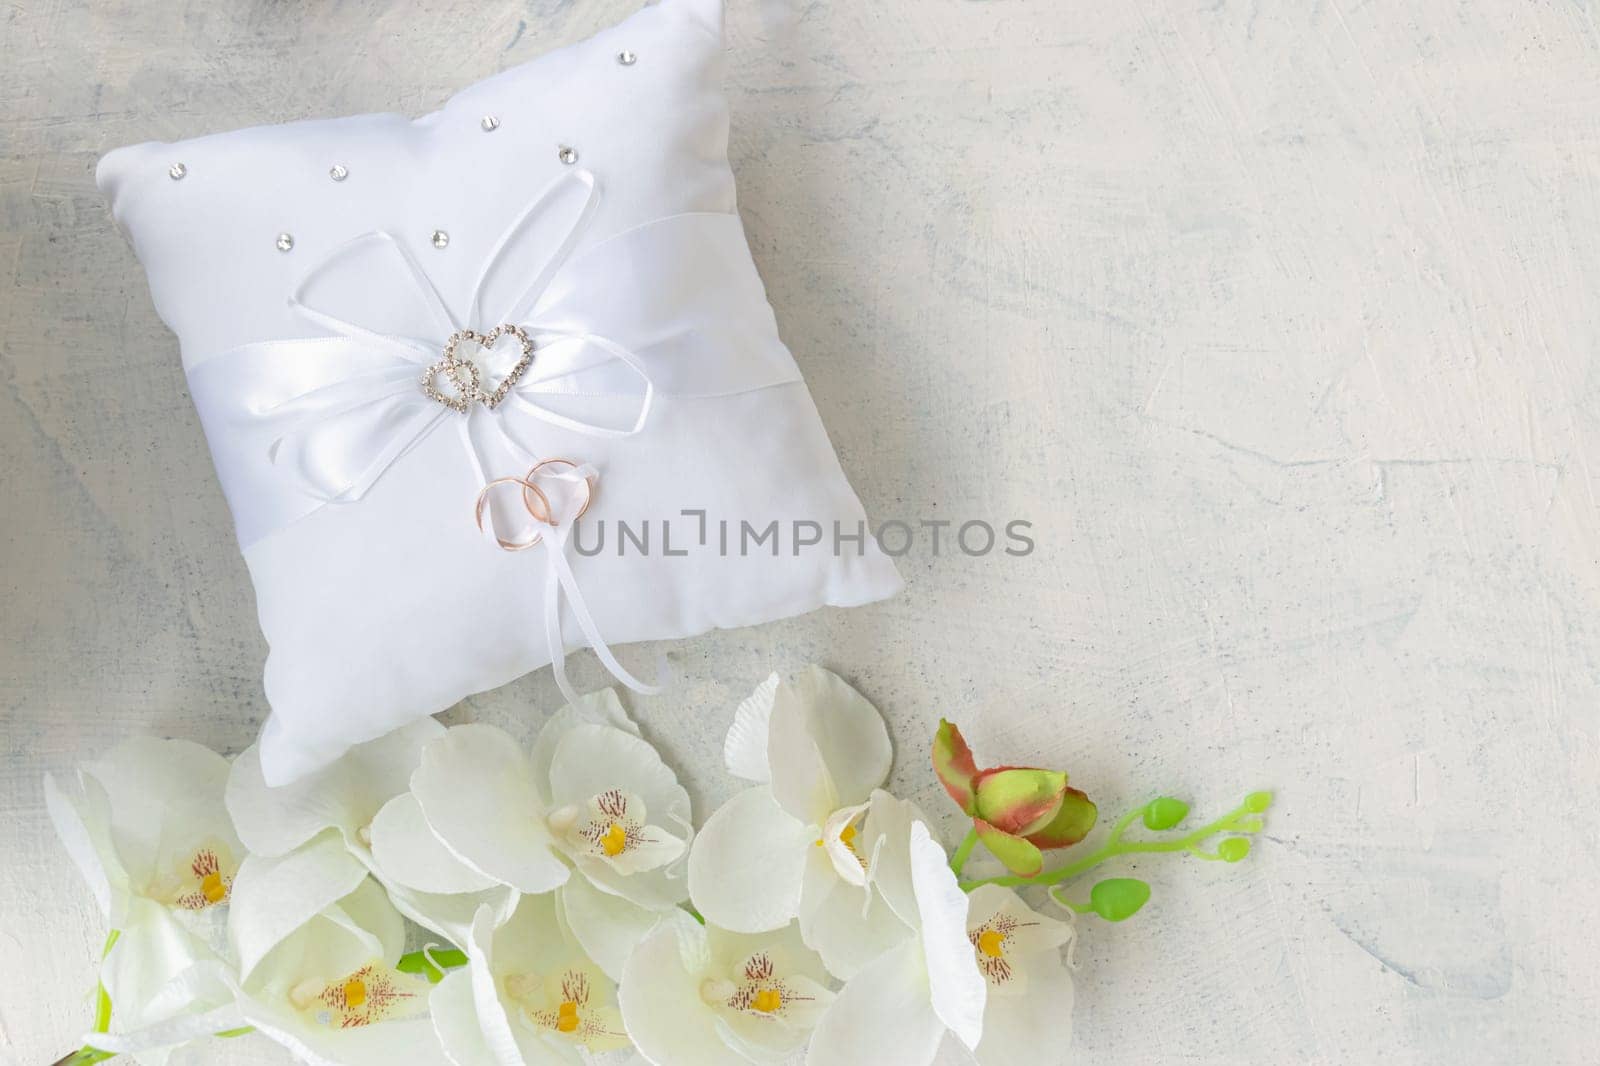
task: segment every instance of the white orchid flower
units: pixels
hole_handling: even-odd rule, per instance
[[[237,1007],[244,1022],[292,1051],[298,1059],[313,1066],[436,1066],[444,1057],[427,1015],[431,989],[425,978],[397,970],[406,937],[403,919],[380,886],[329,836],[277,860],[249,859],[239,873],[238,902],[229,923],[242,955]],[[309,894],[283,893],[286,883],[305,877],[320,890],[335,890],[341,878],[358,877],[353,888],[308,918],[285,900],[303,901]]]
[[[914,901],[916,936],[872,961],[847,982],[816,1027],[806,1061],[809,1066],[924,1066],[933,1062],[946,1032],[952,1033],[969,1049],[978,1048],[983,1035],[988,986],[969,935],[968,902],[948,864],[948,857],[921,822],[912,825],[908,884],[885,885],[886,898]]]
[[[641,1055],[656,1066],[734,1066],[784,1062],[798,1052],[834,998],[822,960],[804,945],[796,924],[764,935],[739,934],[701,925],[680,911],[667,920],[639,945],[626,966],[620,997],[624,1022]]]
[[[586,954],[560,922],[553,895],[523,896],[513,916],[497,927],[495,914],[485,905],[475,918],[468,942],[468,966],[447,975],[434,992],[431,1003],[434,1026],[449,1061],[456,1066],[581,1066],[590,1055],[623,1048],[629,1043],[616,1002],[616,986]]]
[[[48,775],[44,782],[46,806],[64,845],[90,887],[116,939],[101,968],[101,981],[113,1003],[112,1037],[93,1034],[97,1046],[125,1050],[143,1064],[164,1063],[170,1046],[207,1031],[207,1017],[231,998],[224,984],[197,979],[196,966],[219,963],[226,955],[225,922],[234,879],[244,852],[222,800],[229,764],[223,757],[189,741],[136,738],[121,742],[102,758],[86,764],[65,788]]]
[[[446,734],[444,726],[427,717],[370,742],[353,747],[329,766],[285,786],[267,786],[261,771],[258,744],[238,756],[227,784],[227,803],[241,839],[252,854],[268,858],[284,857],[325,834],[333,837],[389,890],[392,901],[404,915],[458,944],[464,940],[478,906],[488,901],[504,915],[515,905],[515,895],[489,879],[461,873],[460,866],[427,832],[408,790],[425,744]],[[392,870],[375,855],[386,834],[404,843],[384,849],[384,859],[396,866]]]
[[[977,888],[968,898],[967,936],[988,988],[981,1039],[974,1052],[980,1066],[1004,1066],[1036,1058],[1045,1053],[1065,1055],[1071,1039],[1074,996],[1072,980],[1062,958],[1062,950],[1075,936],[1074,925],[1041,915],[1027,906],[1013,890],[990,885]]]
[[[759,785],[735,796],[709,818],[698,836],[689,859],[688,880],[693,903],[711,924],[746,933],[779,929],[798,916],[805,942],[820,953],[829,970],[845,980],[888,948],[910,937],[911,928],[887,906],[873,888],[877,865],[889,851],[905,855],[910,823],[919,817],[914,808],[878,790],[887,777],[893,755],[883,718],[863,696],[834,674],[813,665],[792,684],[782,684],[774,673],[739,708],[727,737],[725,755],[729,771]]]
[[[410,786],[418,817],[406,817],[407,832],[390,832],[385,818],[374,829],[381,867],[394,870],[401,883],[411,883],[412,874],[390,859],[391,842],[405,840],[417,851],[423,827],[459,862],[457,876],[537,894],[559,888],[563,918],[580,944],[614,979],[635,943],[688,894],[679,867],[692,833],[689,798],[674,774],[626,716],[612,690],[592,694],[554,714],[528,752],[504,731],[485,725],[458,726],[426,744]],[[582,875],[571,879],[569,864]]]

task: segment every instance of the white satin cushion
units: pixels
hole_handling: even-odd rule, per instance
[[[202,368],[247,346],[318,336],[288,300],[310,268],[366,233],[385,232],[416,262],[451,313],[464,319],[483,265],[531,199],[564,173],[589,172],[602,191],[572,250],[572,262],[659,219],[706,213],[736,218],[734,179],[727,162],[720,0],[662,0],[607,32],[476,84],[424,118],[372,115],[243,130],[173,144],[151,143],[118,149],[102,159],[96,179],[147,272],[155,307],[176,335],[199,403]],[[262,765],[269,783],[286,783],[324,766],[349,747],[547,664],[544,598],[546,548],[508,554],[485,542],[471,520],[479,481],[466,471],[461,438],[448,428],[422,437],[354,500],[320,504],[282,524],[246,519],[256,493],[236,471],[235,452],[258,453],[215,414],[204,420],[255,586],[261,626],[270,646],[264,684],[272,710],[262,734]],[[607,550],[593,557],[569,555],[574,576],[606,644],[669,639],[884,598],[900,588],[893,565],[871,542],[830,550],[833,524],[853,535],[865,519],[797,373],[789,381],[727,394],[658,393],[640,433],[600,439],[539,425],[535,454],[579,457],[600,471],[582,539],[592,546],[598,521],[606,520]],[[804,551],[717,551],[717,531],[683,557],[661,554],[660,522],[671,517],[676,548],[696,527],[686,508],[732,524],[819,522],[825,543]],[[386,275],[376,273],[336,294],[349,318],[364,324],[405,303]],[[616,520],[655,526],[651,554],[616,552]],[[757,283],[732,314],[771,331],[771,313]],[[629,278],[616,278],[616,289],[586,303],[630,307]],[[568,604],[559,640],[569,648],[584,646]],[[759,359],[790,361],[773,332]],[[577,167],[557,158],[562,144],[578,151]],[[487,477],[522,473],[498,462]],[[278,234],[293,234],[291,251],[277,249]],[[433,231],[449,233],[448,246],[434,247]]]

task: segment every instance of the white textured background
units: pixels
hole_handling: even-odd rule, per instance
[[[677,690],[637,709],[705,809],[733,790],[715,755],[735,701],[769,669],[820,660],[855,680],[889,715],[900,747],[894,786],[957,824],[924,766],[925,740],[940,713],[965,721],[982,757],[1060,762],[1110,812],[1168,790],[1220,811],[1253,786],[1280,790],[1265,842],[1239,867],[1168,860],[1136,867],[1157,886],[1151,906],[1125,926],[1087,926],[1072,1060],[1104,1066],[1168,1063],[1592,1064],[1600,1052],[1600,832],[1600,510],[1592,467],[1600,439],[1600,36],[1590,2],[1528,0],[1249,2],[1245,0],[835,0],[797,5],[733,0],[729,84],[742,212],[782,327],[869,512],[876,518],[1031,519],[1039,549],[1027,560],[915,554],[896,602],[676,644]],[[622,18],[632,0],[476,0],[458,3],[17,0],[0,6],[0,929],[0,1059],[35,1066],[66,1052],[87,1021],[99,922],[44,818],[38,778],[135,731],[183,735],[236,752],[264,714],[252,596],[174,351],[90,181],[96,156],[115,145],[333,113],[430,110],[461,85]],[[556,698],[546,670],[457,711],[530,731]],[[287,1056],[256,1037],[205,1047],[206,1063],[283,1063]],[[579,657],[577,679],[599,684],[592,658]]]

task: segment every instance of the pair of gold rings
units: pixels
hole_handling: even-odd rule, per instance
[[[485,532],[485,514],[496,486],[516,484],[521,488],[520,497],[526,509],[536,522],[551,526],[556,525],[550,500],[537,483],[541,470],[553,465],[576,469],[579,463],[565,458],[552,458],[539,461],[522,477],[502,477],[489,481],[478,494],[475,510],[475,519],[480,532]],[[543,535],[541,530],[525,541],[509,541],[494,534],[499,547],[507,551],[519,551],[529,549],[541,543]],[[593,498],[595,477],[591,474],[583,479],[584,495],[582,505],[573,517],[573,522],[587,513]]]

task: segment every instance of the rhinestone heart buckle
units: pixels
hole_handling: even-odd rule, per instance
[[[517,325],[501,324],[483,335],[467,328],[450,335],[440,359],[428,367],[420,379],[422,390],[428,397],[453,410],[466,414],[474,402],[479,402],[491,410],[497,407],[515,386],[534,360],[535,344],[526,331]],[[521,345],[521,355],[518,361],[490,393],[482,388],[480,370],[475,362],[458,356],[458,347],[463,342],[470,342],[487,351],[493,348],[500,339],[507,336],[515,338]],[[440,391],[439,384],[440,375],[447,376],[456,389],[453,395]]]

